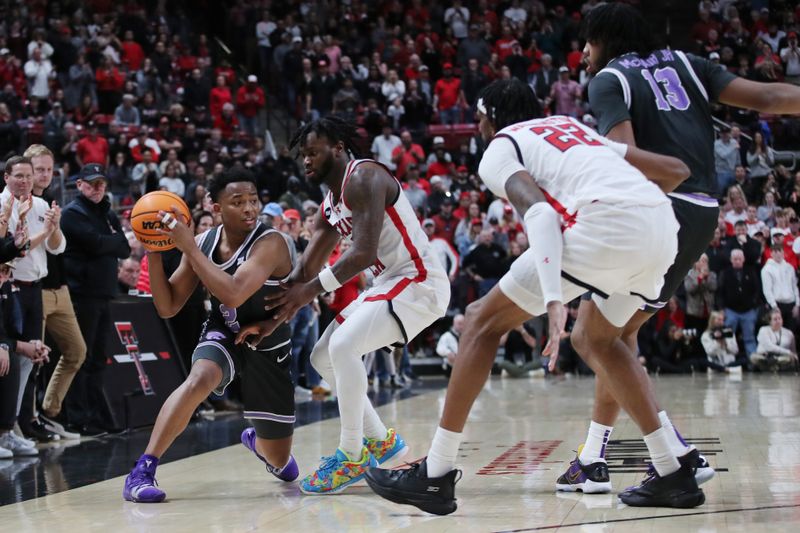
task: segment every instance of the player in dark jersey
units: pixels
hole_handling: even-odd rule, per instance
[[[242,442],[265,464],[268,471],[283,481],[292,481],[298,477],[298,467],[291,453],[294,417],[294,389],[290,375],[291,332],[289,325],[282,325],[255,345],[235,342],[238,333],[249,324],[269,318],[270,313],[264,310],[263,298],[278,290],[279,283],[289,275],[294,265],[294,245],[287,236],[258,222],[259,204],[255,179],[249,171],[235,167],[212,181],[209,190],[215,213],[221,214],[222,224],[195,237],[187,226],[178,220],[177,210],[172,214],[162,214],[168,227],[162,233],[169,234],[183,254],[179,267],[170,278],[166,279],[160,253],[150,253],[150,282],[156,308],[161,317],[175,316],[201,281],[211,294],[212,309],[192,358],[192,368],[185,382],[172,393],[161,408],[147,447],[125,482],[123,498],[136,502],[161,502],[166,494],[155,485],[155,472],[159,459],[188,423],[194,411],[212,391],[222,392],[238,372],[241,376],[245,418],[252,419],[253,425],[242,433]]]
[[[718,217],[718,205],[712,194],[716,189],[713,145],[714,133],[710,105],[715,102],[772,113],[800,113],[800,88],[791,85],[758,83],[733,76],[724,67],[680,51],[659,49],[652,43],[651,32],[639,11],[625,4],[615,3],[597,7],[588,13],[584,23],[585,54],[589,71],[595,75],[589,86],[589,102],[598,120],[598,131],[613,140],[679,158],[690,167],[691,175],[673,191],[667,190],[680,226],[678,255],[667,274],[660,297],[628,322],[622,338],[634,354],[638,353],[636,338],[639,329],[674,293],[712,238]],[[604,459],[605,446],[620,409],[611,389],[599,377],[596,381],[595,405],[589,432],[580,453],[557,483],[558,490],[582,490],[582,483],[589,481],[610,486]],[[667,505],[658,475],[650,475],[642,485],[623,492],[619,497],[629,505],[654,506]],[[665,412],[658,413],[663,426],[677,437],[672,440],[677,455],[695,461],[697,482],[702,483],[715,475],[706,461],[689,447],[674,429]],[[649,380],[644,369],[637,365],[640,380]]]

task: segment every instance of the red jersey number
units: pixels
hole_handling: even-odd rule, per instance
[[[588,133],[579,127],[568,123],[556,125],[551,125],[535,126],[529,129],[538,136],[543,136],[544,140],[561,151],[564,152],[571,148],[579,145],[596,146],[604,146],[601,142],[588,137]]]

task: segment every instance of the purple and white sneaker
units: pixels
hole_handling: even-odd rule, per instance
[[[580,461],[578,456],[570,464],[569,469],[557,479],[556,488],[559,491],[573,492],[580,491],[587,494],[592,494],[607,493],[611,491],[611,484],[609,476],[607,464],[603,461],[598,461],[589,465],[583,465]]]
[[[241,435],[241,440],[243,445],[255,454],[257,458],[263,462],[266,466],[267,471],[279,479],[286,482],[294,481],[299,475],[299,469],[294,457],[290,456],[289,462],[282,468],[277,468],[272,465],[262,456],[256,451],[256,433],[254,427],[249,427],[244,430]]]
[[[158,462],[156,458],[149,456],[142,456],[137,462],[130,474],[126,478],[123,491],[123,497],[125,500],[139,503],[155,503],[162,502],[166,496],[165,492],[158,488],[155,478],[155,473]]]

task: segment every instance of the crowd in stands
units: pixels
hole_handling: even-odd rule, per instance
[[[32,406],[20,419],[22,433],[39,441],[70,433],[60,422],[87,434],[110,426],[106,415],[87,408],[103,383],[95,298],[106,304],[116,293],[148,292],[147,256],[130,231],[130,208],[141,195],[162,188],[186,198],[198,233],[216,223],[206,193],[207,181],[236,163],[251,169],[258,179],[263,222],[289,233],[302,253],[324,192],[308,183],[287,142],[272,144],[268,116],[298,124],[334,113],[357,123],[363,135],[362,156],[375,158],[395,173],[450,277],[453,295],[448,317],[405,349],[366,358],[380,384],[400,388],[413,376],[408,355],[439,355],[446,371],[452,363],[466,305],[488,292],[529,245],[515,209],[484,188],[476,174],[483,147],[475,122],[476,95],[494,79],[516,77],[529,84],[548,114],[568,114],[593,127],[579,32],[582,16],[600,1],[481,0],[288,3],[252,0],[228,1],[223,28],[215,28],[213,4],[205,13],[191,2],[87,1],[6,4],[0,24],[0,157],[4,160],[39,142],[51,151],[56,178],[44,196],[65,204],[95,197],[117,222],[101,230],[116,286],[87,288],[74,269],[81,232],[52,205],[41,216],[59,220],[67,245],[67,269],[48,259],[72,301],[82,335],[66,350],[69,365],[60,369],[59,402],[46,404],[44,420],[35,412],[36,392],[48,390],[47,372],[20,380],[20,402]],[[716,105],[714,115],[725,123],[714,146],[722,211],[714,241],[686,279],[683,289],[640,335],[641,362],[656,372],[686,372],[701,369],[730,372],[745,366],[766,370],[797,366],[794,335],[800,322],[797,269],[800,252],[800,172],[782,150],[797,144],[798,122]],[[700,1],[697,21],[690,30],[695,52],[749,79],[800,83],[799,6],[771,11],[764,1]],[[298,394],[329,392],[308,363],[308,354],[327,321],[371,281],[361,276],[300,312],[292,323]],[[539,318],[506,335],[504,368],[512,376],[542,368],[538,355],[546,329]],[[173,324],[181,354],[187,359],[205,313],[201,288]],[[572,303],[557,372],[589,372],[570,345],[569,332],[578,312]],[[63,372],[73,375],[84,411],[64,417],[59,404],[70,385]],[[39,338],[19,332],[19,351],[38,364],[46,358],[46,346],[24,343]],[[211,399],[224,408],[235,405],[235,397]],[[55,237],[46,247],[48,255],[60,253]],[[5,281],[7,290],[28,280]],[[0,281],[12,274],[0,268]]]

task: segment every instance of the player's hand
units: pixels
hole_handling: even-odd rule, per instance
[[[254,349],[264,338],[274,332],[281,323],[271,319],[262,321],[249,324],[241,328],[237,334],[235,340],[235,344],[245,344]]]
[[[317,295],[315,285],[316,279],[309,282],[288,284],[282,282],[280,286],[282,291],[265,297],[265,309],[269,311],[276,310],[273,318],[281,323],[286,322],[292,319],[300,308],[310,303]]]
[[[184,216],[174,204],[169,212],[160,210],[159,215],[164,227],[157,230],[157,232],[170,237],[180,251],[185,253],[192,248],[196,246],[193,233],[188,226],[188,221],[184,220]]]
[[[567,314],[563,303],[556,301],[552,301],[547,304],[547,311],[549,327],[548,341],[542,353],[543,356],[549,356],[549,362],[548,367],[551,372],[555,371],[559,350],[560,339],[565,327]]]
[[[0,347],[0,377],[7,375],[9,371],[10,367],[10,355],[8,350]]]

